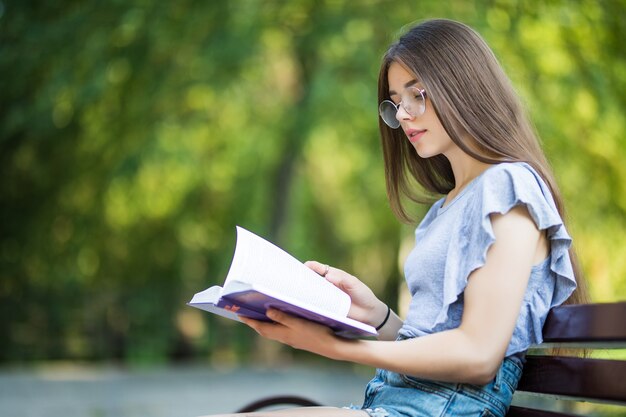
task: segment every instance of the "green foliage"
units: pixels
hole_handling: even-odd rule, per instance
[[[192,356],[235,362],[253,354],[251,332],[184,306],[192,294],[224,279],[234,246],[234,226],[238,223],[281,244],[301,259],[317,258],[357,274],[390,303],[395,303],[403,283],[397,255],[412,229],[399,226],[387,206],[377,130],[376,78],[381,55],[402,26],[423,18],[443,16],[465,21],[486,36],[527,103],[568,202],[573,233],[597,302],[626,298],[626,217],[624,119],[626,95],[626,57],[622,43],[624,2],[422,2],[415,4],[392,1],[267,1],[239,0],[207,2],[57,2],[53,5],[0,2],[0,192],[2,196],[0,234],[0,361],[66,358],[150,361]]]

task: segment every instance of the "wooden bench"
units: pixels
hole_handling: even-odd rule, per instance
[[[539,396],[544,409],[530,408],[526,406],[512,405],[508,413],[507,417],[570,417],[576,415],[561,411],[545,411],[546,399],[549,405],[557,400],[568,400],[566,408],[571,408],[572,402],[583,402],[606,403],[616,405],[619,411],[614,415],[626,415],[626,360],[600,359],[577,356],[555,356],[548,354],[556,348],[592,352],[597,350],[626,348],[626,302],[562,306],[553,309],[549,314],[543,329],[544,343],[529,350],[525,367],[515,395],[514,404],[522,397]],[[237,412],[250,412],[276,405],[316,406],[321,404],[306,398],[295,396],[275,396],[256,401],[242,408]],[[524,404],[529,403],[528,399],[522,399]]]

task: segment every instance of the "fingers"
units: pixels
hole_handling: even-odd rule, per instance
[[[271,319],[276,323],[282,324],[285,325],[285,321],[288,321],[289,316],[285,314],[280,311],[273,308],[269,308],[266,312],[266,316]]]
[[[256,320],[243,316],[239,316],[239,320],[256,331],[259,332],[259,328],[265,323],[258,320]]]
[[[296,317],[275,309],[268,309],[266,316],[274,321],[271,323],[240,317],[242,322],[248,325],[262,337],[279,342],[297,349],[307,350],[319,354],[331,344],[331,338],[334,338],[333,330],[320,324]]]
[[[263,337],[275,340],[277,339],[275,335],[278,326],[274,323],[270,323],[262,321],[252,319],[240,316],[240,320],[254,330],[258,334]]]
[[[346,273],[342,270],[316,261],[306,261],[305,265],[320,275],[326,278],[330,282],[344,291],[348,290],[355,285],[356,278]]]
[[[240,316],[240,320],[254,330],[261,336],[268,339],[277,341],[292,347],[297,347],[299,339],[309,339],[306,337],[301,337],[293,331],[301,330],[306,326],[312,325],[306,321],[274,309],[267,309],[266,316],[274,321],[271,323],[256,320]]]
[[[276,339],[293,347],[296,347],[297,342],[294,338],[295,334],[289,332],[298,331],[302,331],[306,328],[310,329],[315,328],[323,329],[324,332],[328,333],[332,333],[331,329],[320,324],[294,316],[276,309],[271,308],[267,310],[266,315],[275,322],[267,325],[271,327],[270,331],[275,332]]]
[[[263,336],[267,336],[270,332],[274,332],[278,329],[279,325],[287,327],[294,327],[300,319],[294,317],[275,309],[268,309],[266,313],[267,317],[273,321],[272,323],[253,319],[243,316],[239,316],[239,319],[245,324],[252,328]]]
[[[315,261],[306,261],[305,265],[321,276],[325,276],[328,272],[330,268],[327,264],[325,264]]]

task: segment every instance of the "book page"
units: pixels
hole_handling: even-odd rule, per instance
[[[222,287],[218,286],[213,286],[205,290],[195,294],[189,304],[200,303],[208,303],[217,304],[220,298],[222,290]]]
[[[237,225],[237,240],[234,257],[224,285],[231,281],[235,280],[252,284],[260,284],[274,290],[287,295],[300,301],[341,316],[347,316],[351,302],[350,297],[325,279],[311,270],[295,258],[275,245]]]

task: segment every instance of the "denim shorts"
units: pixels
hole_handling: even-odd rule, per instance
[[[452,383],[435,381],[418,378],[384,370],[378,369],[375,376],[366,386],[364,403],[362,407],[351,406],[352,409],[364,410],[372,417],[455,416],[473,416],[480,417],[505,416],[512,399],[513,393],[521,377],[524,360],[522,355],[505,358],[493,381],[488,384],[482,386],[463,383]]]

